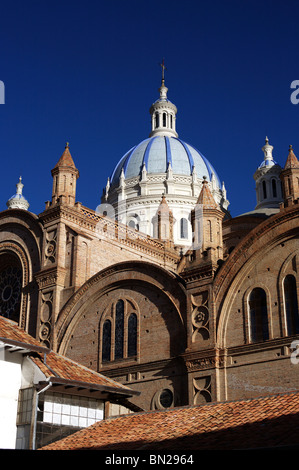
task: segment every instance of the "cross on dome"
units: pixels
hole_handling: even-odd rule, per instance
[[[164,63],[164,59],[163,57],[162,63],[160,65],[162,69],[162,80],[163,82],[165,78],[164,76],[165,70],[166,68]]]

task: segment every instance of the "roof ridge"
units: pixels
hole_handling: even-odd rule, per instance
[[[135,412],[133,416],[137,416],[145,414],[164,413],[177,411],[186,409],[196,409],[210,407],[214,407],[226,404],[227,405],[238,403],[255,402],[263,400],[269,400],[281,396],[299,395],[299,390],[295,390],[287,392],[279,392],[269,395],[263,395],[256,397],[246,398],[242,399],[228,400],[209,402],[204,404],[198,405],[184,405],[175,407],[171,407],[163,409],[159,409],[146,411]],[[125,414],[127,415],[111,416],[104,421],[119,419],[117,418],[124,418],[132,416],[131,414]]]

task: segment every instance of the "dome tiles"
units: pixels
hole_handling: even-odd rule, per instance
[[[112,186],[118,185],[120,176],[123,170],[125,179],[136,177],[140,175],[144,165],[148,175],[153,174],[166,173],[170,165],[174,175],[192,175],[194,169],[198,178],[202,178],[205,176],[210,182],[213,174],[216,180],[217,185],[220,189],[221,184],[216,172],[208,160],[197,150],[194,147],[175,137],[158,135],[145,139],[126,153],[115,167],[110,180]]]

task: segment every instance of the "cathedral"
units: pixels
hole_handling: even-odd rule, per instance
[[[196,148],[182,140],[178,133],[176,106],[168,99],[163,70],[158,99],[150,106],[151,124],[150,135],[128,151],[111,171],[99,205],[95,212],[76,200],[76,187],[79,174],[68,143],[51,171],[53,180],[52,195],[41,214],[30,213],[30,206],[23,193],[23,183],[20,177],[15,195],[7,201],[7,209],[0,212],[0,315],[10,319],[46,347],[139,392],[132,399],[133,404],[145,411],[211,402],[243,399],[295,390],[299,387],[298,364],[291,359],[299,333],[298,295],[299,243],[299,164],[291,145],[281,166],[273,158],[273,148],[267,137],[262,148],[262,160],[254,175],[256,186],[256,208],[233,219],[229,212],[226,188],[213,166]]]

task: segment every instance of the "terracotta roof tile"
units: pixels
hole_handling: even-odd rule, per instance
[[[75,362],[70,359],[51,351],[47,348],[43,348],[39,341],[35,339],[19,327],[15,322],[0,316],[0,340],[5,341],[9,344],[15,343],[19,343],[25,348],[34,350],[34,354],[30,356],[31,360],[37,365],[47,378],[54,376],[58,378],[73,382],[79,382],[87,384],[92,384],[112,388],[129,395],[137,393],[132,389],[81,365]],[[39,347],[41,350],[40,354],[38,351]]]
[[[203,182],[202,188],[197,201],[197,204],[202,204],[204,209],[205,208],[210,209],[210,208],[215,209],[217,208],[217,205],[211,192],[209,188],[208,183],[205,179]]]
[[[55,167],[66,166],[74,168],[76,168],[69,149],[69,145],[70,144],[66,143],[65,149],[59,160],[55,166]]]
[[[41,346],[41,343],[28,334],[22,329],[18,327],[17,323],[6,318],[0,315],[0,338],[7,338],[5,339],[36,346]]]
[[[297,168],[299,168],[299,162],[293,151],[292,146],[290,146],[289,151],[289,152],[284,169]]]
[[[77,450],[81,449],[104,450],[206,450],[213,449],[217,450],[264,448],[299,445],[298,427],[299,423],[299,391],[291,393],[230,402],[212,403],[200,406],[176,408],[160,411],[133,414],[99,422],[74,434],[43,448],[55,450]]]

